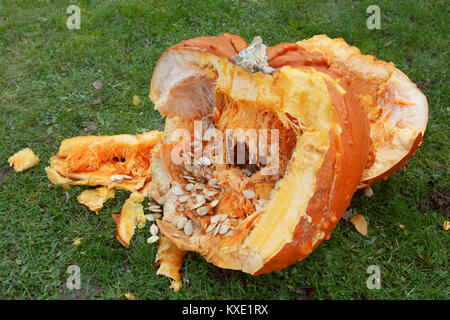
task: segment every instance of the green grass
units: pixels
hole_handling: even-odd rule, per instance
[[[122,299],[129,291],[141,299],[297,299],[296,288],[317,287],[316,299],[450,299],[450,287],[448,277],[449,233],[442,229],[443,220],[450,219],[429,205],[433,189],[449,193],[449,79],[447,71],[449,62],[449,7],[447,1],[375,1],[381,8],[381,30],[368,30],[366,8],[374,1],[284,1],[280,3],[260,1],[78,1],[14,1],[0,0],[0,299],[55,299],[70,296],[74,293],[60,294],[67,277],[67,267],[73,264],[80,265],[85,298]],[[128,194],[120,191],[97,216],[77,203],[76,198],[83,188],[71,187],[68,201],[63,190],[50,184],[43,170],[62,140],[75,135],[135,133],[150,129],[162,129],[163,121],[148,99],[149,81],[157,59],[166,48],[182,40],[202,35],[217,35],[224,32],[240,34],[248,41],[259,34],[268,45],[300,40],[322,32],[334,37],[341,37],[364,52],[394,63],[414,81],[424,81],[430,107],[429,122],[423,145],[409,164],[386,181],[375,186],[373,198],[367,198],[361,191],[355,194],[351,206],[369,220],[369,234],[366,238],[358,234],[350,223],[341,220],[330,241],[324,242],[306,259],[283,270],[255,277],[237,271],[223,270],[207,263],[198,254],[188,253],[183,268],[184,288],[178,294],[169,289],[169,279],[155,274],[154,265],[155,247],[145,243],[149,228],[138,230],[128,250],[115,241],[115,226],[110,215],[119,212]],[[23,147],[31,147],[42,159],[37,166],[22,173],[15,173],[8,165],[7,158]],[[67,30],[66,25],[66,8],[70,3],[81,6],[81,30]],[[380,290],[368,290],[366,268],[374,263],[381,268],[382,286]],[[139,107],[132,106],[132,95],[138,95],[143,101]],[[92,83],[98,79],[105,83],[101,90],[94,89]],[[71,244],[76,237],[84,238],[78,247]],[[92,104],[99,96],[103,101],[99,104]],[[124,272],[124,264],[132,271]]]

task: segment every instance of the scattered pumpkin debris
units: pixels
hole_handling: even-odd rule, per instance
[[[181,250],[171,241],[166,236],[161,236],[155,261],[158,265],[159,262],[159,268],[156,274],[166,276],[172,279],[170,288],[177,292],[182,288],[182,277],[180,272],[183,262],[183,258],[185,254],[185,251]]]
[[[355,214],[357,215],[352,216],[349,220],[355,227],[358,232],[364,236],[367,236],[368,233],[367,232],[368,224],[366,220],[363,215],[359,214]]]
[[[443,225],[443,229],[446,231],[448,231],[450,228],[450,221],[444,221]]]
[[[81,243],[82,237],[76,237],[78,238],[74,239],[73,244],[74,245],[80,245]]]
[[[113,197],[115,193],[114,189],[112,189],[105,187],[99,187],[99,188],[84,190],[77,198],[78,202],[83,205],[88,206],[89,210],[93,211],[97,213],[103,208],[103,204],[109,199]]]
[[[128,247],[133,236],[135,231],[136,226],[141,229],[145,224],[146,220],[144,213],[143,205],[140,203],[144,201],[144,196],[134,191],[126,201],[122,208],[120,215],[113,215],[113,218],[117,226],[117,235],[116,237],[119,242],[126,247]]]
[[[21,172],[30,168],[31,168],[36,165],[39,161],[40,160],[30,148],[26,148],[19,151],[12,156],[8,159],[10,166],[14,166],[14,170],[17,172]]]

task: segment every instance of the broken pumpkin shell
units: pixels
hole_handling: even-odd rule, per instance
[[[327,58],[318,53],[311,53],[296,47],[303,60],[291,64],[287,62],[269,75],[261,72],[252,73],[233,63],[231,58],[248,45],[241,37],[225,34],[218,37],[202,37],[182,42],[164,52],[154,71],[151,82],[150,98],[162,115],[167,117],[164,137],[170,137],[175,128],[191,128],[195,119],[213,118],[211,125],[222,131],[230,128],[279,129],[284,139],[280,139],[280,158],[286,158],[285,165],[280,164],[280,170],[268,178],[273,186],[281,178],[278,188],[262,211],[255,212],[252,200],[244,197],[241,191],[249,189],[244,185],[253,179],[254,185],[262,181],[260,171],[247,178],[238,167],[213,166],[223,189],[220,194],[229,201],[220,201],[216,211],[223,210],[226,202],[228,215],[234,217],[237,222],[232,234],[204,233],[204,217],[190,216],[193,226],[192,236],[181,233],[176,225],[177,212],[164,210],[163,220],[158,222],[161,232],[182,250],[198,252],[210,262],[222,268],[236,269],[253,274],[265,273],[285,267],[306,257],[322,240],[327,239],[348,206],[359,182],[368,157],[370,142],[368,120],[352,91],[343,80],[333,78],[323,62]],[[168,190],[173,181],[180,183],[181,168],[171,162],[170,153],[174,144],[167,139],[163,139],[163,144],[154,150],[152,160],[152,178],[164,190]],[[267,49],[269,63],[286,52],[275,47]],[[163,191],[166,206],[170,203],[176,208],[177,200],[173,194]],[[288,146],[284,145],[286,139],[292,142]],[[314,68],[319,65],[325,68]]]
[[[381,61],[370,55],[363,55],[358,48],[350,46],[341,38],[331,39],[325,35],[317,35],[309,39],[297,42],[299,47],[310,52],[318,52],[326,57],[328,69],[332,70],[333,76],[344,80],[358,99],[360,105],[368,117],[370,125],[371,146],[369,158],[358,188],[362,188],[383,180],[405,165],[410,157],[414,155],[417,149],[422,143],[428,120],[428,105],[426,97],[408,77],[391,63]]]

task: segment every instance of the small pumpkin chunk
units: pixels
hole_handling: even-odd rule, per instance
[[[30,168],[31,168],[36,165],[39,161],[40,160],[30,148],[25,148],[16,153],[8,159],[10,166],[14,166],[14,170],[17,172],[21,172]]]
[[[78,202],[88,207],[88,209],[97,213],[102,209],[104,203],[109,199],[113,197],[115,193],[114,189],[110,189],[106,187],[98,187],[100,188],[91,189],[83,191],[77,198]]]

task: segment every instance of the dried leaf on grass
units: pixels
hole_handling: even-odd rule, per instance
[[[138,96],[134,95],[133,98],[133,105],[135,106],[139,106],[139,105],[141,102],[141,100]]]
[[[136,296],[131,293],[126,293],[125,296],[128,300],[137,300]]]
[[[179,249],[171,240],[164,236],[161,236],[155,261],[158,265],[159,262],[159,268],[156,274],[166,276],[172,279],[171,288],[176,292],[180,290],[182,286],[182,276],[180,272],[182,265],[185,251]]]
[[[77,238],[73,241],[74,246],[75,245],[80,245],[81,243],[82,238],[81,237],[79,237]]]
[[[368,224],[366,220],[363,215],[359,214],[358,214],[356,215],[355,215],[348,220],[352,223],[353,223],[357,231],[364,236],[367,236],[367,230]]]
[[[443,229],[446,231],[448,231],[450,228],[450,221],[444,221],[443,225]]]
[[[109,199],[113,197],[115,193],[114,189],[110,189],[106,187],[98,187],[100,188],[86,190],[81,193],[77,198],[78,202],[83,205],[88,206],[89,210],[93,211],[97,213],[102,209],[104,203]]]
[[[30,168],[34,166],[38,163],[40,159],[34,153],[30,148],[25,148],[16,153],[8,159],[10,166],[14,166],[14,170],[17,172],[21,172]]]
[[[96,81],[92,83],[93,87],[98,90],[102,88],[103,88],[103,82],[101,81]]]

